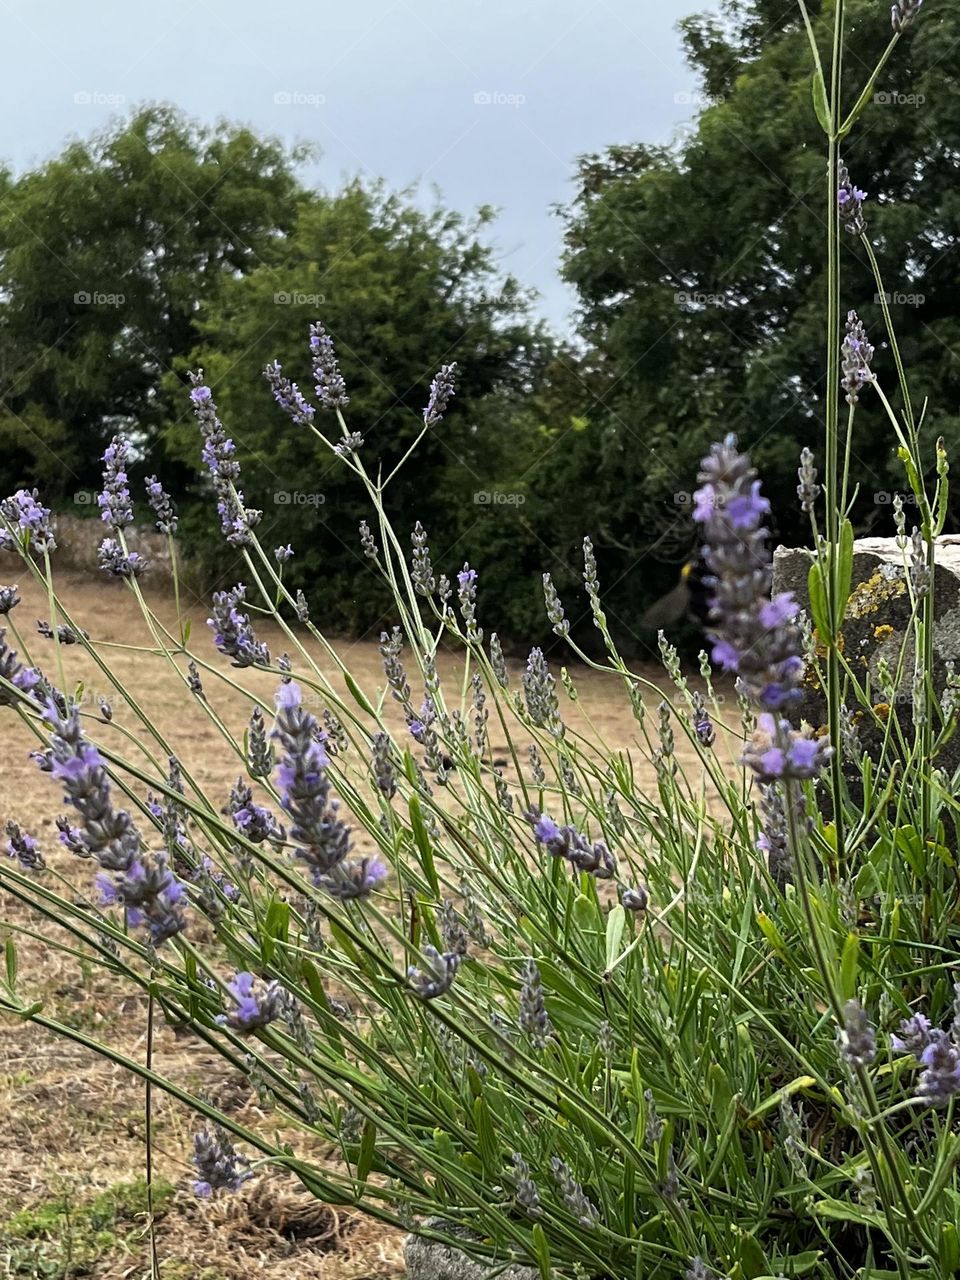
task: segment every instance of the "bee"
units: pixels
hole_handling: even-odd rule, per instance
[[[712,587],[709,582],[710,576],[702,553],[699,549],[683,566],[678,584],[669,592],[651,605],[642,616],[643,626],[658,630],[674,624],[686,617],[705,627],[709,620],[712,595]]]

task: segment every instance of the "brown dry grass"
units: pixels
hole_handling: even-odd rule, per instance
[[[144,1159],[143,1086],[114,1067],[71,1043],[55,1040],[30,1023],[0,1023],[0,1274],[42,1276],[43,1270],[16,1270],[3,1224],[14,1213],[64,1196],[80,1206],[98,1192],[142,1175]],[[163,1276],[180,1280],[231,1280],[255,1276],[268,1280],[310,1280],[391,1275],[402,1271],[400,1236],[348,1210],[335,1211],[306,1199],[286,1178],[255,1179],[236,1197],[202,1204],[189,1193],[189,1153],[195,1122],[189,1113],[161,1095],[155,1102],[156,1173],[178,1188],[157,1226]],[[21,994],[44,1001],[51,1016],[106,1035],[128,1055],[143,1058],[145,1013],[142,1001],[114,989],[103,976],[32,940],[19,943]],[[194,771],[198,782],[223,798],[236,774],[236,763],[225,758],[215,731],[160,658],[148,658],[129,648],[105,649],[111,663]],[[56,789],[27,756],[34,744],[9,709],[0,709],[0,824],[12,816],[40,838],[48,863],[68,876],[87,873],[55,843]],[[155,1058],[157,1070],[194,1088],[199,1084],[221,1105],[253,1124],[264,1118],[247,1083],[190,1039],[164,1027],[156,1036]],[[122,586],[71,574],[57,584],[68,609],[97,642],[123,646],[150,644],[142,618]],[[582,727],[609,747],[630,747],[636,729],[619,681],[584,669],[572,670],[581,698]],[[141,1225],[134,1223],[125,1241],[106,1247],[91,1269],[74,1272],[106,1280],[146,1275],[149,1259]],[[33,619],[47,617],[46,599],[30,586],[15,615],[35,661],[54,675],[54,646],[32,634]],[[345,659],[364,690],[380,688],[384,681],[374,640],[344,643]],[[92,701],[111,690],[79,648],[68,649],[70,683],[81,677]],[[239,737],[250,710],[240,695],[210,683],[219,712]],[[212,654],[205,627],[206,609],[197,601],[191,611],[194,648]],[[0,892],[0,920],[25,920],[25,911]],[[264,690],[262,674],[230,671],[242,686]],[[158,594],[154,606],[172,624],[170,605]],[[264,627],[262,636],[279,652],[279,633]],[[131,724],[130,712],[117,706],[117,722]]]

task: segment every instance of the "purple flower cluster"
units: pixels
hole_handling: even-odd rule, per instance
[[[847,231],[855,235],[860,235],[867,229],[862,209],[863,204],[868,194],[853,184],[846,166],[841,162],[838,171],[838,191],[837,196],[840,221]]]
[[[96,498],[101,511],[101,520],[117,532],[134,522],[127,472],[129,445],[124,434],[117,434],[101,456],[104,464],[103,479],[103,490]]]
[[[14,686],[23,693],[29,693],[39,684],[40,676],[34,669],[25,667],[18,661],[16,652],[6,644],[6,628],[0,628],[0,677]],[[8,693],[4,688],[0,686],[0,705],[11,705],[15,697]]]
[[[81,638],[89,638],[89,633],[82,629],[78,632],[68,624],[58,624],[56,631],[56,638],[60,644],[67,646],[79,643]],[[37,632],[42,638],[54,639],[54,631],[49,621],[37,619]]]
[[[52,698],[45,707],[44,717],[52,728],[50,753],[41,763],[63,786],[65,800],[80,813],[83,827],[73,829],[66,820],[58,820],[61,842],[83,856],[95,856],[103,871],[115,873],[113,878],[98,874],[97,883],[105,903],[121,902],[127,907],[129,924],[146,926],[155,945],[181,931],[186,927],[181,905],[185,896],[183,887],[168,869],[164,856],[153,857],[143,852],[141,837],[128,812],[113,808],[107,774],[98,749],[83,736],[76,706],[63,713]]]
[[[146,478],[145,487],[149,504],[157,517],[156,526],[161,533],[172,535],[176,533],[178,524],[178,517],[170,495],[165,491],[156,476],[152,475]]]
[[[0,514],[11,528],[0,528],[0,549],[13,550],[16,544],[14,530],[28,535],[30,545],[42,554],[57,549],[50,509],[40,506],[38,490],[20,489],[0,503]]]
[[[34,838],[22,830],[16,822],[11,820],[6,823],[5,832],[8,838],[5,848],[8,855],[19,862],[20,868],[26,872],[42,870],[45,865],[43,857]]]
[[[891,1036],[891,1046],[895,1051],[912,1054],[922,1066],[917,1095],[931,1107],[944,1107],[952,1099],[960,1095],[960,1049],[957,1042],[960,1026],[956,1015],[950,1034],[940,1029],[931,1027],[929,1019],[921,1012],[900,1023],[897,1034]]]
[[[233,441],[226,436],[210,388],[203,383],[203,370],[190,374],[192,384],[191,399],[204,441],[201,456],[211,475],[221,522],[221,530],[230,545],[243,546],[250,542],[250,531],[261,519],[262,511],[245,508],[243,494],[237,487],[241,471],[235,457],[236,450]]]
[[[214,593],[212,599],[213,616],[207,620],[207,625],[214,631],[214,643],[219,652],[233,659],[232,665],[237,667],[258,666],[264,667],[269,665],[270,657],[267,645],[258,641],[247,614],[241,612],[237,606],[245,599],[246,587],[239,583],[232,590]]]
[[[10,613],[20,602],[20,597],[18,593],[18,589],[16,585],[10,586],[0,586],[0,616],[4,616]]]
[[[258,983],[253,974],[241,970],[227,986],[236,1006],[228,1013],[217,1017],[217,1021],[229,1026],[235,1030],[246,1033],[265,1026],[281,1015],[284,999],[283,989],[275,979],[265,984]]]
[[[147,560],[136,551],[126,552],[118,541],[108,537],[102,541],[98,549],[98,564],[100,569],[115,577],[127,579],[139,578],[148,566]]]
[[[345,407],[349,402],[345,382],[340,371],[333,342],[319,321],[310,326],[310,336],[309,343],[312,356],[312,370],[315,383],[315,390],[321,408],[329,410]]]
[[[282,373],[282,366],[275,360],[264,368],[263,373],[271,388],[275,401],[288,414],[296,426],[311,425],[316,413],[315,409],[303,396],[298,387]]]
[[[267,841],[282,843],[285,837],[284,830],[269,809],[254,802],[252,789],[240,776],[231,791],[228,810],[236,827],[245,838],[253,843],[260,843]]]
[[[728,436],[725,441],[714,445],[702,464],[693,518],[703,526],[706,585],[711,594],[710,630],[713,662],[739,676],[742,688],[762,709],[757,732],[743,759],[764,779],[814,777],[822,767],[831,752],[829,741],[793,731],[788,721],[776,714],[797,698],[804,668],[801,633],[794,620],[799,608],[790,592],[771,597],[772,570],[764,519],[770,509],[748,457],[737,450],[735,436]]]
[[[587,838],[570,825],[558,826],[552,819],[536,810],[531,810],[526,816],[532,827],[537,841],[544,846],[550,855],[567,860],[575,870],[593,875],[598,879],[610,879],[616,875],[616,861],[602,839],[591,844]]]
[[[875,381],[870,365],[874,355],[874,348],[869,341],[863,324],[856,311],[852,310],[847,315],[845,336],[841,347],[842,385],[846,393],[846,401],[850,406],[857,404],[859,392],[865,384]]]
[[[194,1193],[199,1197],[208,1198],[217,1190],[237,1191],[252,1175],[241,1168],[248,1163],[235,1149],[226,1132],[217,1125],[213,1130],[203,1129],[195,1135],[193,1162],[198,1177],[193,1184]]]
[[[423,1000],[431,1000],[448,991],[464,958],[462,954],[456,951],[440,953],[431,945],[427,944],[422,949],[428,965],[423,971],[413,964],[407,968],[407,979],[412,989]]]
[[[427,406],[422,410],[425,427],[430,428],[439,424],[456,390],[456,382],[457,364],[454,362],[448,365],[442,365],[432,382]]]
[[[331,787],[326,771],[330,760],[322,744],[323,735],[314,716],[303,708],[301,691],[295,681],[280,685],[277,695],[278,713],[274,736],[280,744],[281,756],[276,772],[283,810],[291,818],[290,837],[297,845],[296,856],[306,864],[315,885],[341,898],[359,897],[371,890],[386,873],[375,859],[366,864],[345,864],[351,843],[349,827],[338,817],[338,803],[331,796]]]

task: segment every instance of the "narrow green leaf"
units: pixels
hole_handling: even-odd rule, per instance
[[[813,75],[812,88],[813,104],[817,119],[825,133],[830,136],[832,132],[832,122],[825,84],[822,72],[818,69]]]
[[[532,1230],[532,1237],[542,1280],[552,1280],[551,1257],[546,1235],[541,1224],[535,1223]]]
[[[842,624],[850,594],[852,581],[854,532],[850,520],[844,520],[840,531],[837,582],[838,597],[836,602],[835,615],[838,627]]]
[[[826,592],[823,579],[821,560],[817,560],[811,565],[808,577],[808,591],[811,613],[814,624],[821,640],[827,640],[831,635],[826,604]]]
[[[368,1118],[364,1127],[362,1135],[356,1170],[357,1179],[362,1182],[366,1181],[372,1168],[376,1149],[377,1128],[374,1122]]]
[[[940,1238],[938,1244],[938,1248],[941,1273],[946,1276],[955,1274],[960,1268],[960,1238],[956,1227],[953,1223],[943,1222],[940,1228]]]
[[[14,940],[12,936],[7,936],[5,943],[5,955],[7,983],[10,992],[12,995],[15,989],[17,973],[17,955]]]
[[[626,916],[624,907],[618,903],[610,911],[607,917],[606,940],[606,969],[609,970],[618,956],[625,927]]]
[[[422,808],[419,797],[415,794],[410,796],[409,803],[409,810],[410,820],[415,842],[420,856],[420,863],[434,896],[439,896],[440,887],[435,865],[430,839],[423,819]]]
[[[853,998],[856,992],[859,961],[859,950],[860,938],[856,933],[849,933],[844,943],[841,959],[840,972],[840,990],[842,997],[845,1001]]]
[[[351,674],[345,671],[344,674],[344,679],[348,689],[354,699],[361,708],[371,716],[375,716],[376,714],[374,709]]]
[[[739,1240],[737,1251],[740,1268],[746,1280],[756,1280],[760,1277],[771,1273],[771,1269],[764,1252],[754,1236],[749,1233],[744,1233]]]

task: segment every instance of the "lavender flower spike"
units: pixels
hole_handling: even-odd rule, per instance
[[[428,403],[423,412],[424,427],[430,428],[439,424],[456,390],[455,383],[458,364],[454,362],[448,365],[442,365],[431,384]]]
[[[847,402],[850,406],[857,404],[859,392],[863,386],[875,380],[870,366],[874,355],[874,348],[869,341],[864,327],[856,311],[851,310],[848,314],[846,325],[846,333],[841,348],[842,378],[841,383],[846,393]]]
[[[22,870],[26,872],[43,870],[45,865],[43,857],[34,838],[22,830],[16,822],[11,820],[6,823],[5,830],[8,840],[5,847],[8,855],[18,861]]]
[[[838,169],[838,189],[837,196],[840,221],[849,233],[860,236],[867,229],[862,210],[863,203],[867,197],[867,193],[853,184],[846,166],[841,162]]]
[[[243,1033],[265,1026],[281,1015],[283,1000],[283,991],[276,979],[264,985],[258,984],[253,974],[244,971],[238,973],[231,983],[227,983],[227,989],[234,998],[235,1008],[228,1014],[219,1016],[217,1020]]]
[[[331,410],[346,407],[349,402],[345,382],[341,373],[332,339],[320,321],[310,325],[310,347],[312,354],[312,368],[315,381],[315,389],[321,408]]]
[[[912,24],[922,6],[923,0],[896,0],[891,9],[891,22],[894,33],[903,34]]]
[[[264,368],[264,376],[270,385],[276,402],[290,417],[296,426],[311,425],[316,412],[315,408],[305,399],[296,384],[292,382],[283,374],[281,365],[275,360]]]
[[[157,477],[153,475],[146,478],[145,485],[148,501],[157,518],[156,527],[162,533],[172,535],[176,533],[178,524],[178,517],[174,505],[170,496],[163,488]]]
[[[215,1125],[212,1131],[206,1128],[195,1134],[193,1162],[198,1177],[193,1184],[194,1193],[201,1198],[208,1198],[217,1190],[237,1191],[252,1174],[241,1169],[248,1162],[237,1152],[225,1130]]]
[[[269,652],[266,645],[258,641],[247,614],[242,613],[237,606],[245,599],[246,589],[243,584],[239,584],[230,591],[213,593],[213,616],[207,621],[214,633],[214,642],[220,652],[233,659],[233,666],[267,666],[269,662]]]
[[[101,457],[104,464],[103,481],[103,490],[97,497],[103,522],[118,531],[132,523],[133,515],[127,472],[129,445],[124,434],[118,434],[113,439]]]
[[[42,554],[57,548],[50,508],[43,507],[39,502],[38,490],[20,489],[0,503],[0,515],[11,527],[13,531],[0,527],[0,550],[14,550],[15,536],[27,534],[32,547]]]
[[[250,530],[262,519],[262,512],[245,508],[243,494],[237,487],[241,471],[235,457],[235,444],[226,435],[209,387],[203,383],[203,370],[190,374],[192,388],[190,397],[204,441],[201,457],[210,472],[221,522],[221,531],[230,545],[243,546],[250,542]]]

